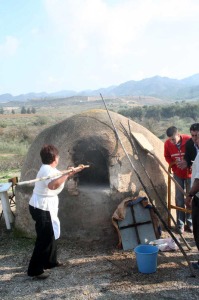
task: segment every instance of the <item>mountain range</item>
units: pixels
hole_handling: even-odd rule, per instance
[[[179,80],[166,77],[156,76],[138,81],[133,80],[122,83],[119,85],[111,86],[106,88],[102,88],[95,90],[86,90],[78,92],[71,90],[65,90],[52,93],[43,92],[39,93],[30,93],[14,96],[8,93],[0,95],[0,102],[4,103],[12,101],[24,101],[40,99],[50,99],[65,98],[75,96],[99,96],[101,92],[101,94],[106,97],[136,96],[149,96],[172,101],[183,100],[195,100],[199,99],[199,74],[196,74],[189,77]]]

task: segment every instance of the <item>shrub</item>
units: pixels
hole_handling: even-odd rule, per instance
[[[33,124],[36,126],[44,125],[48,124],[48,118],[44,116],[39,116],[35,122]]]
[[[0,122],[0,128],[6,128],[6,124],[2,122]]]

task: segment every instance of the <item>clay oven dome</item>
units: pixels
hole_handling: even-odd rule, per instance
[[[143,189],[124,152],[116,136],[107,113],[105,110],[92,110],[71,117],[47,129],[40,133],[32,144],[29,150],[21,172],[21,181],[34,179],[41,165],[39,153],[42,146],[46,143],[52,143],[59,149],[60,155],[59,170],[63,170],[70,166],[76,166],[79,164],[89,164],[90,168],[86,169],[81,172],[76,180],[68,181],[60,195],[59,215],[61,223],[61,237],[97,240],[111,240],[115,237],[114,229],[111,223],[111,217],[118,204],[126,197],[132,195],[144,195]],[[160,211],[164,215],[165,213],[156,196],[130,143],[124,134],[121,124],[129,131],[128,119],[116,113],[110,112],[111,116],[121,139],[133,163]],[[34,186],[25,186],[18,186],[16,191],[17,205],[16,227],[22,230],[28,235],[34,234],[34,225],[28,211],[28,203]],[[137,144],[137,148],[139,156],[158,191],[161,198],[166,202],[166,186],[167,178],[158,163]],[[164,162],[163,151],[163,144],[158,138],[145,128],[130,120],[131,131],[142,133],[153,147],[155,153],[162,162]]]

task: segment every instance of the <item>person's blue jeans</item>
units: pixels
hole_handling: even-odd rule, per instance
[[[181,211],[176,210],[177,220],[177,224],[179,228],[183,228],[185,224],[186,223],[188,227],[191,227],[192,225],[192,217],[190,213],[186,213]],[[184,194],[180,191],[178,187],[176,185],[175,190],[175,196],[176,206],[183,208],[185,208],[185,198]],[[183,189],[187,192],[190,190],[191,179],[190,178],[186,179],[181,178],[176,175],[174,175],[174,178],[182,188]]]

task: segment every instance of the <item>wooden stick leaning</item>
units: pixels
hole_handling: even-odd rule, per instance
[[[34,179],[27,181],[18,182],[17,185],[24,185],[34,183],[40,181],[46,180],[51,178],[60,177],[67,174],[71,173],[72,171],[79,172],[86,168],[87,168],[91,167],[88,165],[84,165],[82,164],[77,167],[70,168],[67,170],[61,171],[61,173],[59,173],[51,175],[44,177]]]
[[[185,192],[179,184],[175,179],[171,173],[169,173],[163,164],[160,160],[156,155],[154,151],[153,147],[145,137],[142,133],[138,133],[130,131],[133,137],[138,143],[142,149],[143,149],[147,152],[154,157],[154,158],[159,164],[171,179],[175,184],[177,188],[181,191],[182,194],[186,196],[186,194]]]
[[[144,190],[155,212],[164,226],[164,227],[176,243],[187,262],[191,273],[191,276],[194,277],[196,276],[194,272],[193,268],[184,249],[183,248],[180,243],[167,225],[166,223],[157,209],[152,200],[142,179],[136,169],[131,159],[126,150],[118,133],[117,129],[114,124],[109,112],[108,107],[107,109],[106,103],[101,94],[100,95],[101,97],[107,112],[110,120],[113,126],[113,129],[116,135],[116,136],[122,147],[124,152],[126,155],[134,171]]]
[[[162,199],[159,194],[149,174],[145,168],[143,163],[142,162],[139,158],[138,151],[136,146],[132,138],[133,137],[129,120],[128,119],[129,134],[127,131],[125,127],[121,124],[122,127],[124,131],[124,133],[129,140],[132,146],[133,147],[143,169],[151,184],[160,202],[163,206],[163,207],[172,220],[175,226],[178,233],[181,237],[184,243],[190,251],[192,249],[191,247],[184,238],[180,232],[180,231],[174,218],[168,209],[167,206]],[[152,148],[152,145],[151,146]]]

